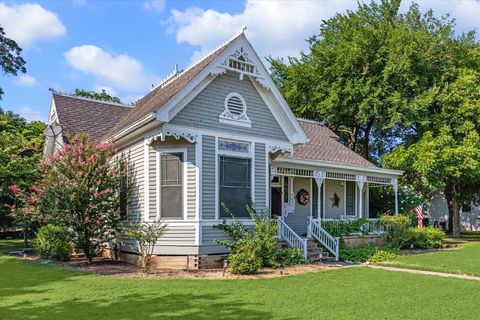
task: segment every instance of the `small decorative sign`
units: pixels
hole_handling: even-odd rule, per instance
[[[296,198],[297,198],[297,202],[301,205],[306,205],[309,203],[309,199],[310,197],[308,191],[304,189],[302,189],[298,191]]]

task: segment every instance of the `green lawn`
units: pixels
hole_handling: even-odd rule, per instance
[[[473,275],[480,276],[480,243],[467,243],[459,244],[458,250],[440,251],[422,254],[406,256],[401,256],[392,262],[382,263],[382,265],[389,265],[398,267],[451,273]]]
[[[278,278],[251,280],[175,280],[123,279],[71,271],[48,265],[40,265],[0,255],[0,319],[114,319],[118,320],[137,319],[375,319],[477,319],[480,296],[480,282],[426,276],[361,268],[350,268]]]
[[[0,240],[0,254],[4,254],[9,252],[23,249],[23,240],[15,239],[11,239],[13,240]]]

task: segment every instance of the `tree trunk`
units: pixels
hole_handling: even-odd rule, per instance
[[[459,213],[460,206],[457,197],[453,196],[453,203],[452,222],[452,234],[453,238],[460,238],[460,211]]]
[[[364,139],[362,144],[363,144],[362,156],[366,159],[370,158],[369,157],[369,139],[372,127],[374,122],[373,119],[369,121],[365,130],[364,131]]]
[[[356,127],[353,127],[352,131],[349,132],[349,135],[348,148],[354,151],[356,151],[358,138],[359,128],[359,126],[354,126]]]
[[[26,226],[24,226],[23,235],[24,244],[24,248],[29,248],[28,239],[28,227]]]

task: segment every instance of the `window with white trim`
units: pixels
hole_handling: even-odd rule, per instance
[[[225,110],[219,117],[221,122],[238,125],[251,127],[251,122],[247,115],[247,106],[244,99],[240,94],[236,93],[231,93],[227,95],[224,104]]]
[[[183,214],[184,207],[183,203],[184,197],[184,153],[183,152],[173,153],[160,153],[160,165],[159,163],[160,172],[159,196],[160,200],[160,217],[168,219],[183,219],[184,215]]]
[[[236,141],[219,139],[218,142],[219,164],[218,182],[219,190],[219,213],[220,218],[228,218],[231,216],[223,209],[222,202],[236,217],[245,218],[249,217],[246,207],[252,200],[252,162],[249,143]]]

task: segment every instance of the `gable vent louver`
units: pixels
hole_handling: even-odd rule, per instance
[[[241,95],[237,93],[230,93],[225,100],[225,106],[224,104],[225,109],[223,113],[219,116],[220,122],[249,127],[251,126],[251,122],[247,115],[247,107],[245,101]]]

